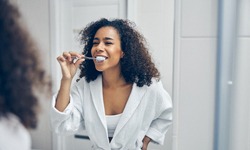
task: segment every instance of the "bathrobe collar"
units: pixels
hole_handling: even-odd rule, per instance
[[[114,137],[120,132],[123,127],[128,121],[131,117],[140,103],[142,98],[145,93],[147,88],[145,86],[143,87],[138,87],[134,82],[129,98],[125,107],[122,115],[116,129],[113,137]],[[106,120],[105,113],[103,98],[102,80],[102,76],[100,74],[94,82],[90,82],[90,89],[93,100],[94,105],[100,119],[104,128],[105,128],[107,134],[107,124]]]

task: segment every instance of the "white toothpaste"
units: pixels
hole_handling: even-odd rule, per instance
[[[97,56],[96,59],[97,62],[101,62],[105,60],[106,58],[102,56]]]

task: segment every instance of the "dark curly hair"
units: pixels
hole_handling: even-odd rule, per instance
[[[141,88],[144,84],[149,86],[152,82],[151,80],[153,77],[159,80],[160,74],[158,70],[155,66],[150,55],[146,46],[146,39],[134,28],[136,27],[134,23],[130,21],[121,19],[108,20],[108,19],[103,18],[95,22],[92,22],[80,32],[81,42],[84,46],[83,53],[87,56],[91,56],[91,49],[93,45],[93,40],[96,33],[100,28],[109,26],[117,30],[119,34],[121,42],[121,48],[125,55],[120,61],[121,65],[121,72],[127,83],[136,83]],[[85,77],[86,81],[89,82],[95,80],[101,72],[97,71],[93,61],[84,61],[80,68],[81,71],[79,76],[80,78]]]
[[[1,0],[0,3],[0,70],[0,118],[4,117],[8,117],[9,114],[13,114],[17,116],[22,124],[27,128],[35,128],[37,124],[37,114],[39,106],[38,99],[35,94],[35,90],[51,90],[51,82],[50,77],[48,77],[40,64],[38,59],[37,48],[30,38],[30,36],[21,24],[21,17],[18,9],[7,0]]]

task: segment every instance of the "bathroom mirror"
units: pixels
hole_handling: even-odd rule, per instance
[[[151,53],[154,60],[161,73],[162,80],[164,88],[172,95],[173,59],[174,8],[174,0],[161,0],[156,2],[151,0],[140,0],[136,1],[132,0],[51,0],[29,0],[25,1],[21,0],[12,0],[19,8],[23,16],[24,21],[40,49],[43,62],[47,69],[51,74],[53,81],[53,94],[58,89],[60,78],[60,67],[55,58],[63,52],[61,51],[73,50],[81,50],[78,43],[76,34],[88,23],[96,20],[101,17],[114,18],[126,18],[135,22],[138,28],[148,41]],[[58,136],[52,133],[49,122],[49,114],[50,100],[45,100],[41,97],[41,104],[42,110],[39,116],[39,125],[37,129],[30,131],[32,136],[32,149],[55,150],[65,150],[72,149],[77,150],[82,148],[87,149],[90,147],[90,143],[86,138],[86,133],[81,133],[68,137]],[[172,149],[172,127],[167,134],[164,146],[158,146],[154,144],[150,144],[150,148],[162,150]]]
[[[80,30],[84,28],[87,24],[100,18],[119,18],[128,19],[135,22],[138,28],[148,41],[151,53],[155,62],[161,73],[163,85],[168,92],[172,94],[173,52],[173,31],[174,1],[161,1],[157,2],[151,1],[118,0],[86,0],[82,1],[78,0],[70,0],[58,1],[54,0],[50,2],[50,11],[51,43],[52,50],[51,55],[51,61],[66,50],[74,50],[81,51],[82,49],[77,40],[77,36]],[[87,134],[83,132],[84,133],[78,133],[70,137],[59,137],[53,134],[53,143],[54,149],[60,149],[67,150],[71,148],[75,150],[79,150],[83,147],[90,150],[91,146]],[[53,75],[53,81],[56,81],[54,86],[55,90],[59,88],[59,85],[61,76],[60,67],[56,61],[52,61],[51,64],[54,72]],[[167,135],[165,145],[161,147],[150,143],[150,148],[162,149],[171,149],[172,145],[172,127]]]

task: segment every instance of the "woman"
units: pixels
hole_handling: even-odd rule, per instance
[[[49,92],[50,82],[49,78],[45,76],[45,71],[41,67],[38,58],[37,49],[34,45],[25,29],[20,25],[20,15],[17,9],[6,0],[1,0],[0,3],[0,70],[0,150],[31,150],[31,140],[30,135],[27,129],[34,129],[37,124],[37,119],[38,99],[33,90],[45,90],[44,87],[48,87]]]
[[[159,144],[163,144],[166,133],[172,121],[172,104],[170,96],[163,88],[162,84],[159,80],[160,74],[152,61],[147,49],[145,45],[146,41],[140,33],[134,29],[134,24],[126,20],[122,20],[118,19],[114,20],[101,19],[93,22],[80,32],[82,37],[81,40],[85,46],[82,55],[75,52],[65,52],[60,56],[57,59],[61,67],[62,73],[61,85],[58,93],[54,96],[51,115],[52,124],[55,132],[60,133],[75,132],[82,129],[86,130],[90,139],[93,144],[93,149],[100,149],[109,150],[113,149],[128,150],[147,149],[148,143],[151,141]],[[71,88],[72,80],[78,67],[81,71],[79,77],[84,79],[80,80]],[[87,57],[93,57],[93,60],[87,60]]]

